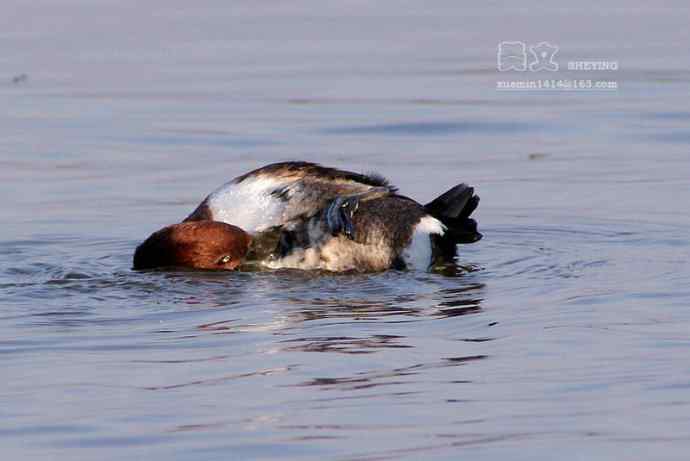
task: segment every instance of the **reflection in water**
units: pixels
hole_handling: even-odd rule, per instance
[[[229,381],[260,376],[267,376],[279,373],[289,372],[292,367],[281,367],[283,368],[268,369],[245,373],[228,375],[206,379],[202,379],[180,383],[154,386],[144,386],[142,389],[155,391],[176,389],[188,387],[192,387],[214,385],[222,384]]]
[[[297,384],[295,386],[313,386],[325,389],[337,389],[343,391],[348,391],[366,389],[381,386],[409,384],[413,381],[404,378],[418,375],[428,370],[460,366],[471,362],[487,359],[488,355],[472,355],[473,356],[443,358],[441,361],[431,363],[417,364],[405,367],[396,368],[385,371],[361,372],[348,376],[333,378],[315,378],[311,380]],[[454,383],[469,383],[472,381],[456,381]]]
[[[480,313],[485,284],[459,277],[441,277],[431,274],[419,274],[408,287],[412,291],[400,293],[401,281],[410,279],[411,272],[396,272],[352,276],[344,275],[328,275],[321,279],[314,278],[314,274],[291,271],[278,276],[274,273],[252,273],[253,278],[245,280],[245,290],[259,292],[263,295],[273,298],[274,302],[288,303],[290,307],[279,311],[266,323],[248,323],[241,318],[225,319],[199,325],[197,330],[218,334],[267,331],[278,332],[300,328],[304,322],[324,322],[341,324],[353,322],[399,323],[421,321],[431,318],[442,319]],[[342,336],[324,337],[307,337],[289,340],[295,344],[289,347],[303,350],[360,353],[372,352],[380,348],[407,347],[400,343],[401,336],[383,334],[362,338]]]
[[[485,288],[484,283],[473,283],[464,287],[454,288],[445,288],[439,291],[439,295],[442,301],[437,304],[438,313],[434,315],[440,318],[455,317],[470,314],[480,313],[481,309],[480,304],[483,298],[477,297]]]
[[[301,291],[300,296],[290,295],[287,299],[290,303],[302,307],[289,312],[294,315],[300,315],[306,320],[345,318],[360,320],[377,320],[389,317],[425,317],[429,315],[445,316],[462,315],[454,313],[454,308],[466,309],[466,313],[479,312],[484,284],[466,279],[461,275],[453,277],[439,277],[428,274],[419,274],[411,284],[409,272],[390,272],[390,273],[359,276],[353,279],[343,278],[342,283],[334,289],[332,297],[328,297],[329,290],[322,290],[313,294],[308,291]],[[409,281],[404,292],[398,283],[404,279]],[[336,283],[340,281],[336,276],[330,280]]]
[[[402,348],[409,348],[413,346],[398,343],[404,337],[393,335],[373,335],[366,338],[340,337],[308,337],[283,341],[285,343],[291,344],[284,348],[285,351],[320,352],[336,352],[348,354],[359,354],[372,353],[379,349]]]

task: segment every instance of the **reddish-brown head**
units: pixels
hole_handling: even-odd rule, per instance
[[[186,267],[198,269],[217,270],[232,270],[238,267],[246,255],[251,239],[249,235],[238,227],[225,223],[213,221],[193,221],[168,226],[154,233],[141,244],[137,248],[134,255],[133,269],[145,269],[161,267]]]

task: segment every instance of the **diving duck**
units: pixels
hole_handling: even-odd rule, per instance
[[[425,205],[399,194],[397,188],[386,179],[376,174],[360,174],[307,162],[282,162],[268,165],[232,179],[209,194],[183,222],[166,227],[154,233],[136,248],[133,269],[146,269],[164,267],[184,267],[213,270],[232,270],[244,267],[315,269],[336,272],[373,272],[391,268],[425,270],[440,262],[454,260],[458,244],[472,243],[481,239],[476,222],[470,216],[478,206],[479,198],[472,187],[460,183]]]

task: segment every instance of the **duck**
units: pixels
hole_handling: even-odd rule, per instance
[[[386,178],[376,173],[362,174],[302,161],[289,161],[270,164],[236,177],[214,190],[182,221],[156,231],[136,248],[133,260],[134,270],[180,267],[200,270],[287,269],[318,270],[333,272],[375,272],[389,269],[408,270],[427,270],[439,264],[456,259],[458,244],[477,243],[482,237],[476,222],[471,216],[479,204],[479,197],[470,186],[460,183],[424,205],[404,195]]]

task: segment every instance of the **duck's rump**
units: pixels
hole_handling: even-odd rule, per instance
[[[392,195],[361,201],[352,218],[354,231],[351,237],[341,234],[333,235],[328,227],[325,208],[308,220],[297,220],[288,224],[281,229],[276,249],[271,256],[264,260],[264,265],[274,268],[318,269],[338,272],[355,271],[360,272],[379,271],[391,268],[412,268],[427,269],[432,258],[431,234],[443,235],[443,226],[439,221],[427,214],[423,206],[408,198],[396,195]],[[260,234],[255,237],[258,245],[262,238]]]

